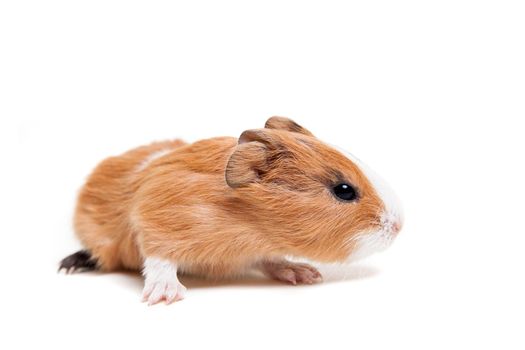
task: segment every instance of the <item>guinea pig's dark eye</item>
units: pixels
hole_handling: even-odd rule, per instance
[[[351,185],[344,183],[336,185],[333,189],[333,193],[340,199],[346,201],[353,201],[357,199],[357,192],[355,188]]]

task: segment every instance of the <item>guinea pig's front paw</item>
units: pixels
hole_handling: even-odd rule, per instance
[[[322,281],[322,276],[317,269],[307,264],[301,263],[295,263],[284,260],[280,260],[278,261],[267,261],[262,263],[261,270],[268,276],[274,279],[295,285],[298,284],[310,284],[317,283]]]
[[[171,261],[155,258],[148,258],[145,260],[143,273],[145,276],[145,285],[143,291],[143,301],[147,301],[149,305],[153,305],[164,300],[167,304],[183,299],[187,288],[179,282],[177,275],[177,265]]]
[[[143,302],[147,301],[149,305],[153,305],[158,303],[164,300],[166,304],[170,304],[183,299],[187,288],[178,281],[171,281],[167,280],[165,281],[154,281],[150,283],[146,282],[143,291]]]

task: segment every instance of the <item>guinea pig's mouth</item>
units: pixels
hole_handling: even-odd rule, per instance
[[[400,217],[397,215],[389,213],[385,213],[380,217],[378,229],[363,232],[351,238],[349,242],[353,248],[348,258],[348,262],[351,262],[362,259],[374,253],[382,251],[389,247],[393,242],[400,230],[401,230],[402,224]]]

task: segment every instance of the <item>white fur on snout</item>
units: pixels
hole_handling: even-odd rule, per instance
[[[376,172],[371,169],[359,159],[350,153],[335,147],[358,167],[367,178],[373,187],[383,204],[383,212],[380,217],[380,228],[372,232],[364,232],[353,237],[348,243],[354,247],[349,260],[352,261],[358,260],[377,252],[382,251],[390,246],[403,223],[403,209],[397,196],[388,184]]]
[[[384,212],[380,218],[380,228],[374,231],[369,231],[363,232],[351,238],[348,243],[353,248],[348,260],[350,262],[362,259],[374,253],[383,251],[392,244],[400,228],[401,222],[399,216],[391,212]]]
[[[167,304],[184,298],[186,288],[179,282],[177,275],[177,265],[167,260],[156,258],[146,258],[144,265],[143,274],[145,277],[145,285],[143,291],[143,301],[148,301],[149,306],[155,304],[163,300],[165,300]]]
[[[353,161],[367,177],[382,201],[384,206],[384,210],[380,217],[380,229],[371,233],[364,233],[359,235],[353,252],[350,258],[352,261],[364,258],[374,253],[382,251],[389,247],[392,243],[403,223],[403,214],[402,207],[397,196],[387,183],[376,173],[354,156]]]
[[[395,237],[393,232],[385,229],[381,229],[373,232],[365,232],[358,235],[351,240],[354,247],[349,257],[348,261],[352,262],[360,260],[373,254],[374,253],[383,251],[391,245]]]

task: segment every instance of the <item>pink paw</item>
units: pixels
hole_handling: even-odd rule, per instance
[[[152,257],[150,257],[145,260],[143,273],[145,277],[145,285],[143,291],[143,301],[147,301],[149,305],[153,305],[164,300],[167,304],[183,299],[186,289],[179,281],[177,275],[177,265],[171,261]]]
[[[164,300],[167,305],[172,303],[183,299],[186,291],[186,287],[177,280],[171,280],[169,281],[155,281],[150,283],[149,284],[147,280],[143,292],[143,302],[147,301],[149,305],[154,305]]]
[[[307,264],[289,262],[284,260],[282,261],[274,261],[264,262],[262,269],[266,275],[274,279],[295,285],[300,284],[310,284],[317,283],[322,281],[322,276],[317,269]]]

